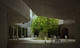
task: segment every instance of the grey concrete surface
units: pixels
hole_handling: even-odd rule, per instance
[[[21,43],[23,42],[27,42],[23,40],[22,41],[20,40],[16,41],[18,40],[15,41],[9,41],[8,46],[8,48],[80,48],[79,44],[80,42],[78,41],[74,43],[67,43],[55,44],[44,44],[46,43],[42,44],[37,43],[39,44],[31,43]]]

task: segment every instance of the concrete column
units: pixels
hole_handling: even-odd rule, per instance
[[[22,34],[23,30],[21,27],[21,37],[22,39]]]
[[[17,31],[16,29],[17,33],[16,31],[17,35],[17,41],[18,39],[18,27],[17,25]]]
[[[31,37],[32,35],[31,28],[29,26],[27,29],[27,33],[28,37]]]
[[[25,36],[25,28],[24,30],[24,38]]]
[[[26,29],[24,29],[24,37],[26,37]]]
[[[13,26],[13,40],[14,38],[14,24]]]

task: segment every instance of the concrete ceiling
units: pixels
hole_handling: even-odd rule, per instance
[[[77,13],[76,14],[77,11],[75,10],[79,9],[79,5],[80,5],[79,1],[75,0],[23,0],[33,11],[35,13],[39,16],[45,16],[50,17],[54,17],[62,19],[75,19],[75,17]]]
[[[30,9],[25,3],[23,0],[0,0],[0,3],[4,6],[5,6],[6,9],[8,14],[8,19],[9,25],[11,25],[17,23],[26,22],[30,21]]]
[[[17,23],[29,22],[27,21],[29,20],[14,10],[9,8],[8,11],[8,23],[9,25],[13,25]]]
[[[26,18],[28,19],[26,20],[30,20],[29,11],[30,8],[27,6],[23,0],[0,0],[0,3],[4,4],[5,6],[14,10]]]

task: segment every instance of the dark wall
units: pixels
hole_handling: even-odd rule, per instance
[[[6,48],[7,46],[7,41],[8,35],[7,37],[8,33],[8,27],[7,14],[7,7],[0,3],[0,48]]]

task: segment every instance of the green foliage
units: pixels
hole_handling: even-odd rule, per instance
[[[39,32],[43,32],[48,33],[50,29],[51,32],[54,32],[54,30],[57,30],[58,26],[58,21],[60,20],[53,18],[49,18],[41,16],[36,17],[38,18],[32,20],[32,24],[31,27],[33,34],[36,30],[39,34]]]

